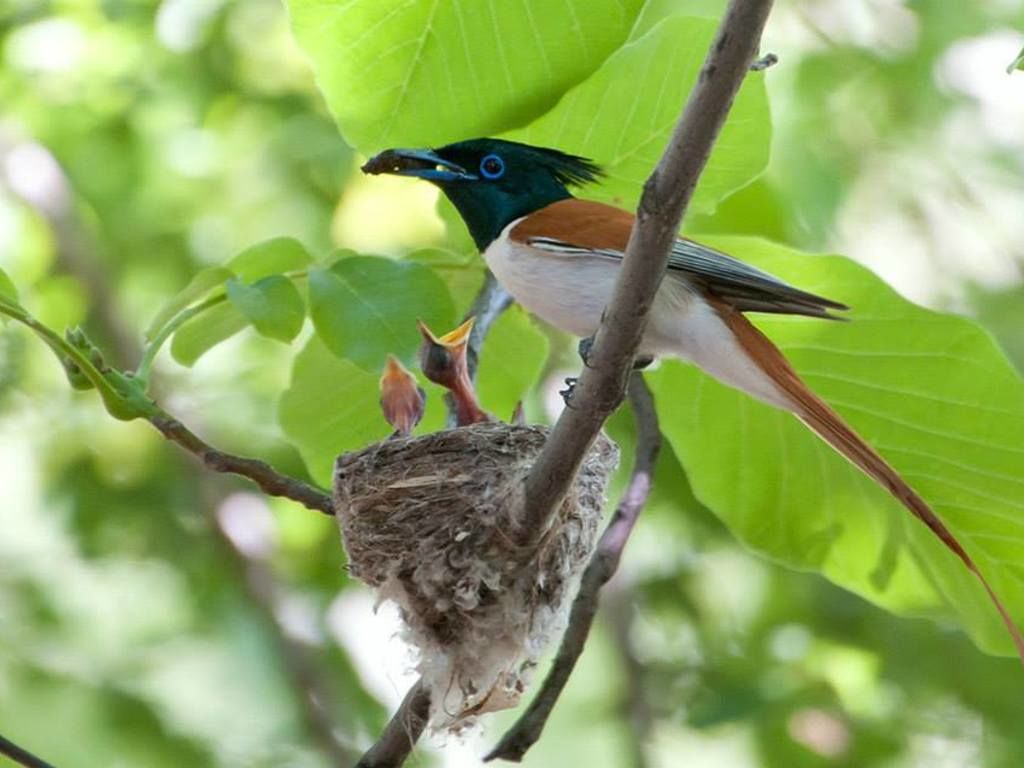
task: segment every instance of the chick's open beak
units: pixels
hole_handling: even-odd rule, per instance
[[[426,342],[442,346],[450,350],[454,350],[467,344],[475,322],[475,317],[470,317],[455,329],[439,337],[434,334],[428,326],[420,320],[416,320],[418,327]]]
[[[491,419],[479,406],[468,370],[467,353],[468,342],[475,318],[470,318],[452,331],[438,337],[422,321],[418,321],[418,326],[424,340],[420,353],[421,367],[425,376],[431,381],[445,387],[450,391],[456,405],[456,421],[461,426]]]

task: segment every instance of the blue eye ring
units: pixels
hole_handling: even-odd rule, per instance
[[[495,154],[489,154],[482,158],[479,168],[482,176],[487,179],[494,180],[499,178],[504,175],[505,169],[505,165],[501,157]]]

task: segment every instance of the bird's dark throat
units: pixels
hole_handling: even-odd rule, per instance
[[[478,249],[482,252],[492,243],[511,222],[556,202],[572,196],[563,185],[544,175],[539,175],[528,185],[512,189],[495,184],[464,184],[456,183],[440,185],[441,189],[456,208],[464,221]]]

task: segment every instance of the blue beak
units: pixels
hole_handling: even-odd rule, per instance
[[[431,150],[417,149],[388,149],[369,159],[361,168],[364,173],[376,175],[385,174],[414,177],[436,182],[461,181],[477,180],[478,176],[468,172],[460,166],[442,158]]]

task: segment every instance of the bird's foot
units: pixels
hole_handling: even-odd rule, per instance
[[[595,335],[581,339],[578,344],[578,353],[583,363],[587,368],[591,367],[590,360],[595,340]],[[634,359],[632,370],[642,370],[653,364],[656,358],[652,355],[641,355]]]
[[[567,377],[563,380],[567,388],[559,390],[559,394],[563,399],[565,405],[569,406],[573,398],[578,381],[578,377]]]
[[[594,343],[596,334],[595,334],[579,340],[578,346],[578,353],[584,365],[589,368],[590,367],[590,358]]]

